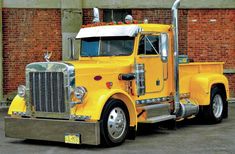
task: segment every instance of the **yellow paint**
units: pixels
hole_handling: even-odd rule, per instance
[[[217,84],[224,84],[227,95],[227,100],[229,97],[228,79],[222,74],[223,70],[223,63],[219,62],[206,62],[204,63],[197,63],[181,64],[180,67],[180,73],[179,71],[180,77],[180,93],[190,93],[191,98],[197,101],[199,105],[209,105],[210,101],[210,93],[212,85]]]
[[[164,87],[163,76],[163,63],[162,63],[160,55],[158,55],[151,57],[145,58],[141,58],[141,54],[139,57],[138,55],[136,59],[137,63],[144,64],[145,66],[146,71],[145,74],[145,80],[149,82],[146,82],[146,93],[157,92],[158,92],[162,91]],[[156,86],[156,81],[159,80],[161,84],[158,86]]]
[[[16,95],[11,103],[10,107],[8,111],[8,114],[11,115],[13,111],[14,112],[26,112],[26,106],[24,98],[17,95]]]
[[[79,136],[75,134],[65,134],[65,143],[74,144],[80,144],[80,136]]]
[[[135,103],[133,99],[124,91],[120,89],[102,89],[95,92],[90,92],[89,95],[86,100],[83,104],[77,105],[75,110],[73,110],[75,115],[82,115],[91,116],[91,120],[99,120],[102,113],[102,110],[105,104],[110,98],[114,98],[122,100],[126,105],[128,109],[130,117],[130,124],[131,126],[135,126],[137,124],[137,120],[135,107]]]
[[[162,64],[160,56],[161,55],[144,58],[137,54],[140,35],[136,36],[135,41],[134,51],[132,55],[128,56],[97,57],[79,57],[79,61],[67,61],[73,65],[74,65],[75,69],[76,86],[84,86],[88,91],[87,95],[82,104],[77,105],[70,110],[71,114],[90,116],[92,120],[96,121],[100,119],[104,105],[111,98],[121,99],[126,105],[128,109],[130,117],[130,125],[134,127],[137,123],[137,114],[142,111],[137,111],[135,103],[136,100],[148,99],[173,95],[174,91],[173,56],[173,35],[171,30],[171,26],[167,25],[147,24],[140,24],[144,31],[141,33],[157,34],[161,32],[165,32],[169,34],[169,56],[167,64]],[[229,98],[228,83],[227,79],[223,75],[223,63],[188,63],[180,65],[180,93],[190,93],[191,99],[199,105],[208,105],[210,97],[210,92],[212,84],[220,83],[224,84],[227,92],[227,98]],[[132,93],[127,89],[130,83],[126,81],[122,81],[118,79],[119,74],[134,73],[134,65],[137,63],[144,63],[146,72],[146,94],[138,97],[136,94],[136,86],[135,79],[132,83]],[[26,110],[24,99],[16,96],[12,103],[8,113],[11,114],[13,110],[22,112]],[[113,86],[110,89],[106,87],[106,82],[112,82]],[[100,76],[103,78],[98,81],[93,80],[95,76]],[[160,80],[160,85],[156,85],[156,80]],[[143,120],[141,116],[138,120]]]
[[[228,81],[226,77],[221,74],[209,73],[202,73],[200,74],[194,75],[191,79],[189,87],[190,87],[189,89],[191,92],[191,97],[196,100],[199,104],[200,105],[209,105],[210,101],[210,97],[211,87],[215,84],[220,84],[220,83],[224,85],[227,92],[227,98],[229,98],[229,94]]]

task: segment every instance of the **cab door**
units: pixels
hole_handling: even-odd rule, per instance
[[[164,66],[161,60],[160,52],[159,47],[160,35],[158,34],[142,34],[140,37],[139,41],[138,52],[136,60],[136,64],[138,65],[138,64],[142,65],[143,68],[144,66],[144,78],[145,82],[143,83],[142,87],[145,87],[145,94],[152,93],[157,93],[162,91],[164,86],[164,79],[163,66]],[[140,94],[143,95],[143,94],[144,93]]]

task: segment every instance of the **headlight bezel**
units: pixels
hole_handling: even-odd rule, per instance
[[[75,88],[74,91],[74,96],[78,99],[82,101],[85,97],[87,94],[87,89],[86,88],[82,86],[79,86]]]
[[[17,95],[21,97],[25,97],[26,95],[26,86],[22,85],[19,85],[17,89]]]

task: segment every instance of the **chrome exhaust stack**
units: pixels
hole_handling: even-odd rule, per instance
[[[173,5],[172,8],[172,23],[173,27],[174,43],[174,82],[175,86],[174,103],[175,108],[174,109],[174,113],[177,114],[179,112],[180,108],[180,103],[179,86],[179,62],[178,57],[179,53],[178,48],[178,9],[180,5],[180,0],[176,0]]]
[[[175,89],[174,100],[174,114],[175,114],[177,118],[185,118],[190,116],[197,115],[199,111],[199,107],[195,101],[189,98],[180,100],[179,85],[179,60],[178,41],[178,9],[180,5],[180,0],[176,0],[173,5],[172,8],[172,21],[174,40],[174,85]]]

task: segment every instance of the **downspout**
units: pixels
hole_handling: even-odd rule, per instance
[[[0,103],[3,99],[3,49],[2,34],[2,8],[3,2],[4,1],[0,0]]]
[[[173,27],[174,43],[174,83],[175,89],[174,100],[174,104],[175,108],[174,112],[176,115],[179,111],[180,107],[180,103],[179,88],[179,62],[178,57],[179,53],[178,48],[178,9],[180,5],[180,0],[176,0],[173,5],[172,8],[172,23]]]

